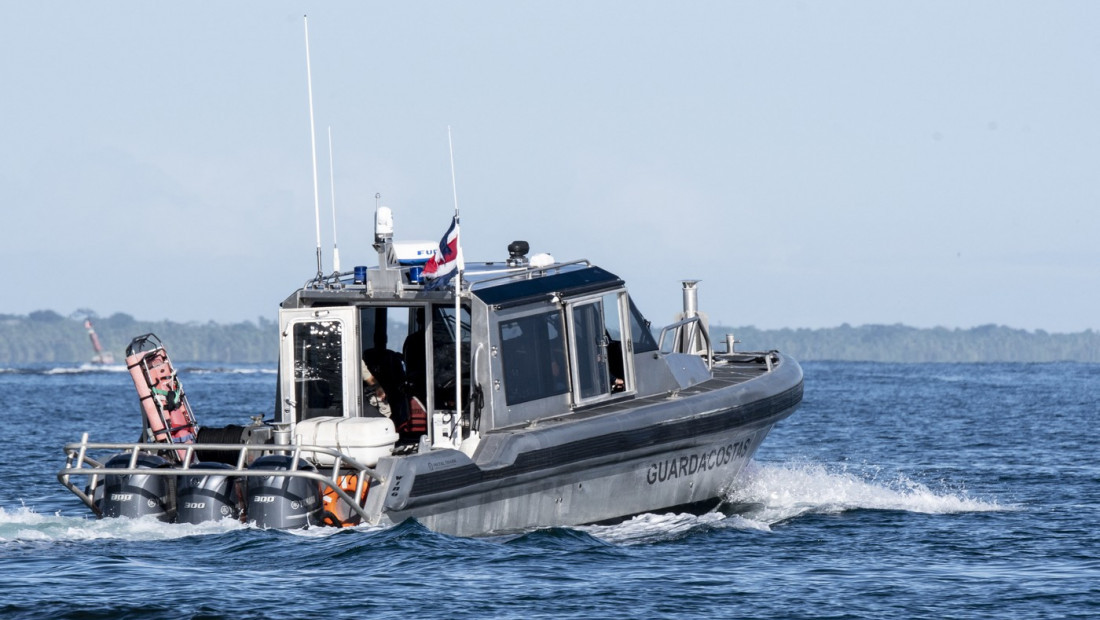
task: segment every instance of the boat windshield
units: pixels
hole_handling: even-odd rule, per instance
[[[650,327],[650,322],[643,317],[631,298],[630,303],[631,327],[631,338],[635,354],[640,353],[658,350],[658,344]]]

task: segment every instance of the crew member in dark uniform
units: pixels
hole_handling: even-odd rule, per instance
[[[374,395],[380,403],[388,404],[390,412],[389,416],[398,432],[404,432],[409,423],[409,397],[405,390],[406,384],[406,377],[402,355],[387,349],[371,348],[363,352],[363,363],[367,372],[363,374],[364,382],[374,390]],[[379,411],[386,414],[380,405]]]

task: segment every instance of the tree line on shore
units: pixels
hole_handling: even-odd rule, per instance
[[[866,325],[854,327],[847,324],[831,328],[766,330],[749,327],[710,326],[711,339],[717,352],[725,351],[725,333],[734,333],[739,351],[781,350],[802,361],[831,360],[917,363],[926,362],[1100,362],[1100,332],[1052,333],[989,325],[966,329],[916,328],[900,325]],[[180,362],[225,363],[276,363],[278,352],[278,324],[267,318],[231,324],[139,321],[121,312],[101,319],[85,309],[67,317],[46,309],[25,315],[0,315],[0,365],[13,366],[46,363],[77,363],[90,361],[94,352],[83,321],[89,317],[104,349],[113,354],[117,363],[122,363],[126,346],[137,336],[153,332],[165,345],[173,360]]]
[[[1090,330],[1074,333],[1051,333],[1041,330],[1031,331],[995,325],[985,325],[967,329],[917,328],[900,325],[866,325],[855,327],[845,324],[833,328],[760,330],[753,327],[731,328],[711,326],[712,338],[716,351],[725,351],[725,332],[732,332],[738,341],[737,350],[780,350],[800,360],[825,360],[918,363],[933,362],[1100,362],[1100,333]]]
[[[94,349],[84,324],[85,318],[91,318],[96,335],[104,350],[112,354],[116,363],[123,364],[126,348],[135,337],[153,332],[163,343],[172,359],[179,362],[244,363],[274,363],[277,358],[277,323],[262,317],[256,323],[247,321],[233,324],[205,323],[180,323],[169,321],[141,321],[121,312],[101,319],[86,311],[66,317],[52,311],[33,311],[27,316],[0,315],[0,364],[15,366],[27,364],[88,362],[94,356]]]

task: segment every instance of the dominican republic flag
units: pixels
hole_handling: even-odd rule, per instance
[[[458,271],[462,269],[462,260],[459,245],[459,218],[455,214],[449,228],[441,240],[436,254],[428,261],[423,270],[422,277],[427,283],[426,288],[430,290],[445,286]]]

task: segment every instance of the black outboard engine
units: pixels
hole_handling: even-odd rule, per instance
[[[267,476],[249,476],[247,480],[247,519],[262,528],[289,529],[304,528],[321,522],[321,507],[319,483],[314,479],[273,475]],[[255,459],[249,470],[289,471],[291,467],[292,457],[288,455],[269,455]],[[299,471],[317,472],[316,467],[299,458],[297,465]]]
[[[101,517],[126,517],[135,518],[152,515],[163,521],[171,522],[175,516],[175,479],[171,476],[136,474],[105,474],[99,506]],[[155,454],[140,453],[136,459],[135,469],[153,469],[171,466],[167,460]],[[104,466],[108,469],[126,469],[130,467],[132,453],[121,453],[110,458]]]
[[[225,519],[239,519],[241,512],[241,492],[239,478],[232,476],[228,475],[182,475],[178,477],[177,488],[177,522],[194,524]],[[232,466],[219,462],[199,462],[190,466],[196,469],[217,469],[234,470]]]

